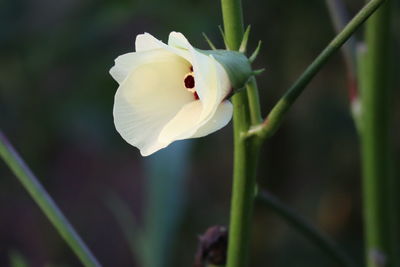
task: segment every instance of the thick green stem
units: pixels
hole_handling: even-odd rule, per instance
[[[385,0],[373,0],[365,5],[358,13],[346,26],[328,45],[319,55],[307,68],[276,104],[268,115],[264,122],[254,127],[245,135],[248,136],[256,135],[263,139],[265,139],[273,135],[280,126],[280,125],[283,120],[284,116],[315,75],[328,60],[348,39],[361,25]]]
[[[90,267],[101,266],[80,237],[49,195],[32,172],[5,137],[0,130],[0,156],[14,173],[23,186],[42,210],[59,233],[64,239],[81,261],[84,266]]]
[[[231,207],[227,261],[227,267],[242,267],[246,266],[248,259],[250,235],[250,227],[253,210],[255,191],[255,180],[259,145],[255,142],[254,138],[245,139],[241,138],[242,134],[248,131],[250,125],[249,104],[247,96],[247,91],[243,91],[234,95],[232,99],[234,107],[233,121],[234,129],[234,164],[233,185]],[[241,43],[244,31],[243,26],[242,9],[240,0],[221,0],[226,42],[230,50],[238,50]]]
[[[240,0],[221,0],[223,20],[226,42],[230,50],[239,50],[242,40],[244,32],[243,19],[242,5]]]
[[[265,191],[260,191],[257,196],[257,199],[262,203],[266,205],[295,229],[301,233],[323,251],[328,255],[341,266],[346,267],[354,267],[355,265],[354,261],[347,256],[330,238],[323,233],[319,231],[311,224],[305,219],[289,208],[273,196]]]
[[[389,109],[391,62],[391,41],[390,23],[391,17],[390,0],[388,0],[367,23],[366,36],[367,49],[364,60],[365,66],[362,79],[362,120],[361,137],[362,149],[364,213],[366,248],[366,256],[367,266],[371,267],[386,266],[396,266],[397,257],[393,240],[396,236],[393,225],[393,217],[398,212],[394,207],[394,189],[392,185],[393,179],[390,172],[391,159],[390,155],[389,120],[390,114]]]
[[[256,171],[258,160],[258,145],[256,145],[252,139],[250,139],[243,141],[241,140],[236,142],[235,146],[234,161],[234,171],[233,184],[230,221],[228,246],[227,267],[243,267],[247,265],[250,239],[251,220],[253,212],[253,207],[255,195]],[[240,137],[236,134],[235,138],[239,139]]]

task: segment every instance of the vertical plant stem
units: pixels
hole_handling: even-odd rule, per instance
[[[240,136],[249,129],[250,123],[249,109],[247,95],[247,91],[243,90],[232,97],[234,108],[233,120],[234,136],[234,170],[230,220],[227,263],[227,267],[242,267],[246,266],[248,259],[250,232],[250,227],[253,209],[255,194],[255,175],[257,164],[259,145],[255,142],[255,138],[244,139]],[[232,50],[238,50],[244,33],[243,24],[242,8],[240,0],[221,0],[224,26],[227,45]]]
[[[21,183],[45,214],[52,224],[78,257],[83,265],[87,267],[92,267],[101,266],[80,237],[49,195],[16,151],[8,141],[0,130],[0,156],[10,168]]]
[[[234,164],[233,189],[232,188],[231,209],[228,244],[227,267],[243,267],[247,265],[249,252],[251,220],[253,212],[253,208],[255,196],[256,169],[258,160],[258,145],[256,145],[252,139],[246,139],[246,140],[235,141]],[[235,139],[239,138],[235,132]]]
[[[226,41],[228,46],[230,50],[239,50],[240,45],[242,41],[242,38],[244,33],[242,5],[240,0],[221,0],[223,20],[225,35]]]
[[[390,168],[389,164],[391,160],[389,150],[390,146],[389,137],[389,100],[391,63],[390,62],[391,53],[390,14],[390,0],[387,0],[381,7],[370,19],[367,23],[366,36],[367,49],[365,59],[364,77],[361,77],[363,86],[362,91],[362,130],[361,134],[363,174],[363,195],[366,249],[366,259],[368,267],[395,266],[396,256],[393,240],[394,236],[392,219],[397,210],[392,210],[394,197],[391,184]]]

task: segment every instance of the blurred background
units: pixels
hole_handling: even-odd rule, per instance
[[[141,267],[192,266],[199,235],[212,225],[224,225],[228,223],[232,168],[232,125],[205,138],[176,142],[168,148],[149,157],[142,158],[137,149],[125,143],[115,130],[112,115],[113,97],[118,86],[108,73],[117,55],[133,51],[135,35],[147,31],[165,42],[170,31],[181,31],[197,48],[209,48],[200,33],[205,32],[219,48],[223,46],[217,26],[222,23],[219,1],[105,0],[2,0],[0,4],[0,126],[104,266],[136,266]],[[279,132],[263,148],[258,180],[260,184],[307,218],[359,261],[363,260],[360,178],[359,142],[349,110],[346,75],[342,56],[338,52],[316,77],[294,106]],[[335,35],[324,1],[312,0],[266,1],[244,1],[245,24],[252,24],[249,51],[253,50],[260,39],[264,45],[254,67],[267,70],[259,79],[263,115],[267,113],[285,90]],[[77,259],[4,163],[0,161],[0,266],[13,266],[24,261],[29,266],[81,266]],[[254,217],[252,248],[252,266],[337,266],[322,252],[268,209],[257,204]],[[400,120],[399,79],[397,75],[393,99],[393,122]],[[393,150],[399,162],[399,123],[393,123]],[[352,15],[362,6],[363,0],[347,0],[346,4]],[[397,16],[394,32],[396,36],[395,50],[399,51],[400,21]]]

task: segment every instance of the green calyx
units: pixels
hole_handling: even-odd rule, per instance
[[[216,61],[218,61],[224,68],[227,73],[231,83],[234,93],[238,92],[240,89],[244,88],[250,77],[255,74],[251,68],[251,64],[249,60],[243,53],[235,51],[225,50],[197,50],[200,52],[207,55],[214,57]]]

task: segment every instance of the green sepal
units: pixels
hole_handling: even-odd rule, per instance
[[[203,36],[208,44],[212,50],[217,50],[216,46],[214,45],[207,35],[203,32],[203,34],[202,32]]]
[[[240,45],[239,52],[245,53],[247,48],[247,45],[250,33],[251,27],[252,26],[248,25],[243,35],[242,41]]]
[[[254,75],[253,71],[252,71],[250,63],[247,57],[242,53],[236,51],[222,50],[199,50],[198,51],[204,54],[213,56],[224,68],[227,73],[231,83],[233,89],[235,93],[244,87],[248,81],[250,77]]]

